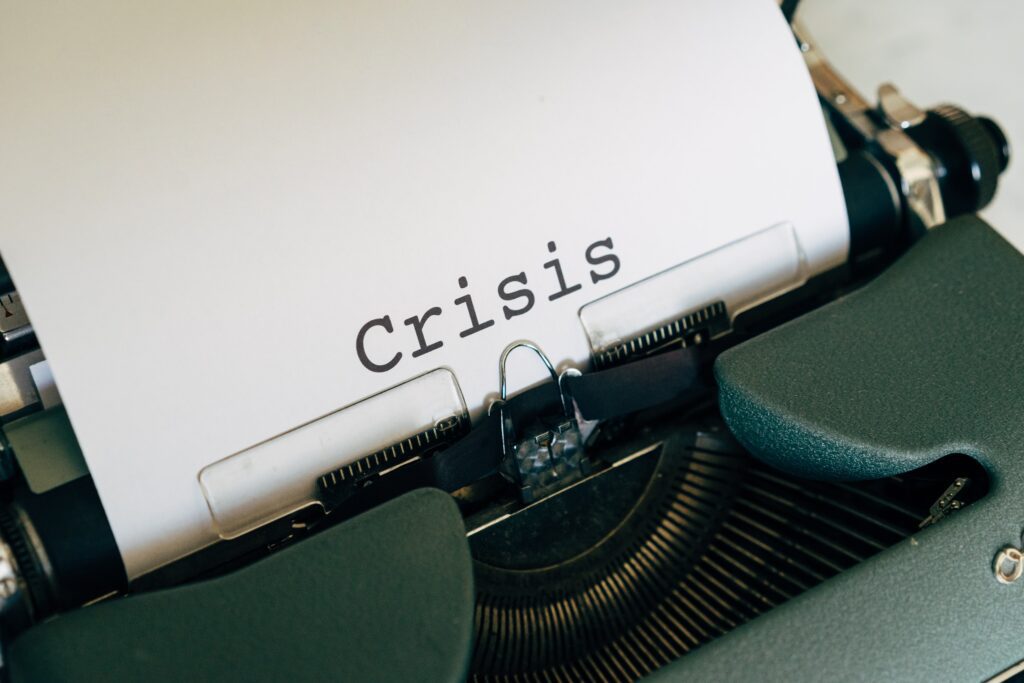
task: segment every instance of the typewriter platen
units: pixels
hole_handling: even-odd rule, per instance
[[[1024,435],[1014,412],[1024,394],[1019,366],[1024,307],[1010,294],[1024,289],[1024,259],[973,214],[991,201],[1011,153],[998,124],[948,104],[923,110],[886,85],[872,103],[848,86],[797,27],[794,31],[831,130],[851,228],[849,262],[734,317],[726,300],[711,299],[671,322],[596,352],[589,373],[561,372],[529,339],[513,343],[495,363],[502,395],[480,421],[459,414],[315,477],[316,502],[129,582],[13,282],[2,278],[3,434],[6,503],[0,515],[7,674],[14,680],[234,678],[552,680],[632,680],[652,675],[710,678],[854,677],[858,678],[993,678],[1024,659],[1016,634],[1022,618],[1013,603],[1024,568],[1018,451]],[[551,381],[512,397],[505,396],[506,359],[528,354],[551,373]],[[39,494],[29,487],[49,477],[69,482]],[[214,471],[204,483],[215,487],[237,473]]]

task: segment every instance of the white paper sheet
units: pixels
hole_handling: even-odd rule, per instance
[[[203,466],[442,365],[454,371],[471,412],[497,389],[496,361],[513,338],[533,339],[558,363],[586,363],[589,347],[577,314],[582,305],[722,245],[779,223],[792,223],[812,275],[844,260],[848,243],[844,205],[823,122],[798,52],[773,0],[604,1],[251,2],[194,0],[166,3],[80,0],[54,3],[7,3],[0,12],[0,250],[24,298],[103,501],[130,576],[136,576],[217,539],[197,478]],[[506,320],[501,306],[522,309],[527,298],[499,299],[499,282],[523,272],[535,299],[529,312]],[[379,366],[401,351],[399,363],[383,373],[367,370],[356,355],[356,336],[364,323],[388,315],[394,333],[373,326],[366,337],[367,357]],[[425,340],[444,346],[418,357],[415,330],[402,322],[436,306],[443,312],[425,323]],[[453,301],[471,293],[478,320],[495,323],[470,336],[466,306]],[[559,289],[551,260],[557,256],[571,294],[548,300]]]

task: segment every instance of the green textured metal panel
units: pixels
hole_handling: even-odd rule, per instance
[[[471,647],[474,594],[471,562],[462,519],[450,496],[423,488],[223,577],[171,590],[150,593],[82,608],[31,629],[13,643],[8,662],[12,681],[258,681],[456,681],[464,678]]]
[[[976,217],[953,222],[932,232],[868,287],[722,354],[716,364],[722,414],[731,430],[752,453],[780,469],[815,478],[863,479],[887,476],[919,467],[947,454],[960,451],[992,464],[993,446],[1020,435],[1021,406],[1024,395],[1024,257]]]
[[[983,462],[991,475],[987,497],[674,663],[654,678],[704,680],[984,680],[1024,658],[1024,581],[1004,586],[993,578],[992,559],[1004,544],[1020,545],[1024,511],[1024,258],[979,219],[969,216],[934,230],[888,271],[860,291],[723,354],[717,367],[722,410],[738,438],[763,459],[788,470],[819,477],[868,478],[915,468],[949,453],[968,453]]]

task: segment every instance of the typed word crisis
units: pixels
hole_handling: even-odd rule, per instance
[[[459,276],[458,284],[463,294],[453,299],[451,307],[433,306],[418,314],[402,319],[401,323],[414,333],[417,346],[403,350],[394,350],[394,342],[388,342],[400,324],[388,314],[368,321],[359,329],[355,342],[357,357],[367,370],[379,373],[386,372],[398,366],[407,351],[413,359],[441,349],[446,341],[432,333],[431,320],[443,315],[461,315],[466,328],[459,332],[459,337],[463,338],[480,333],[494,326],[498,314],[507,320],[526,315],[537,305],[538,297],[546,297],[548,301],[554,301],[580,291],[587,279],[594,284],[613,277],[620,271],[620,259],[613,251],[613,239],[609,237],[589,244],[580,256],[586,261],[588,278],[581,276],[577,282],[568,273],[557,253],[557,244],[553,241],[547,243],[547,250],[553,257],[542,265],[547,273],[541,283],[530,281],[525,271],[510,275],[499,282],[496,287],[497,296],[503,303],[498,311],[477,310],[467,277]]]

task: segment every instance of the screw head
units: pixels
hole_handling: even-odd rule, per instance
[[[993,562],[993,570],[996,580],[1003,584],[1010,584],[1016,582],[1024,573],[1024,554],[1020,549],[1010,546],[1006,546],[998,552]]]
[[[7,576],[0,578],[0,599],[7,599],[13,596],[17,592],[18,588],[17,582],[15,578],[11,576]]]

